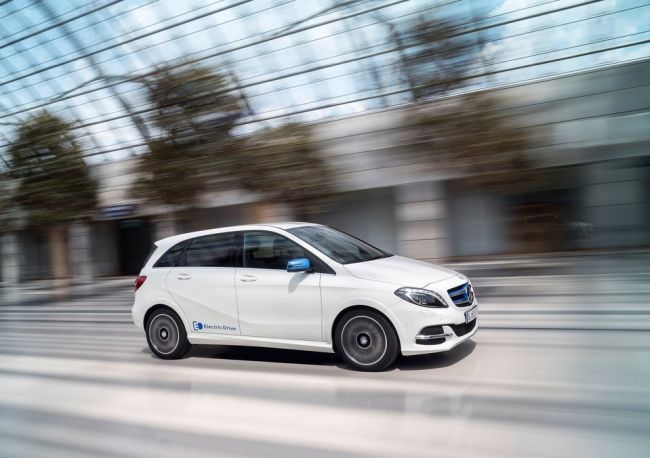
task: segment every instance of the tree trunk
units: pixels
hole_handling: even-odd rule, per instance
[[[174,214],[158,215],[154,220],[154,241],[160,240],[180,233],[180,225],[177,220]]]
[[[250,205],[249,209],[248,218],[251,223],[265,223],[285,221],[291,221],[295,218],[293,210],[288,204],[260,201]]]
[[[173,212],[173,218],[175,226],[176,233],[183,233],[195,231],[199,229],[197,226],[195,207],[183,207]]]
[[[52,277],[56,280],[60,280],[64,281],[70,278],[69,260],[68,257],[68,246],[67,239],[68,229],[67,225],[56,225],[51,227],[49,233],[49,244],[51,271]]]

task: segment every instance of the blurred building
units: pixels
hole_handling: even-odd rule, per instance
[[[154,240],[179,232],[253,222],[287,220],[306,220],[332,225],[394,253],[430,261],[453,258],[567,250],[603,250],[648,247],[650,241],[650,95],[650,59],[495,89],[510,106],[505,107],[522,125],[540,126],[544,141],[528,153],[538,168],[553,168],[553,185],[525,196],[505,193],[490,193],[464,185],[460,179],[405,160],[402,152],[409,134],[401,127],[411,111],[401,107],[381,109],[314,123],[314,139],[337,172],[339,193],[325,212],[309,215],[297,214],[285,206],[261,207],[254,196],[235,191],[204,195],[190,222],[179,224],[174,218],[174,209],[145,205],[129,193],[129,187],[136,179],[134,158],[93,166],[93,174],[100,181],[100,207],[93,223],[72,225],[69,235],[70,262],[74,276],[81,279],[99,275],[131,275],[137,273]],[[2,277],[5,281],[26,280],[50,276],[46,234],[25,231],[2,236]]]

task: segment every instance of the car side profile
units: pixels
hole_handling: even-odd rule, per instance
[[[446,351],[471,337],[477,330],[478,305],[470,281],[462,274],[424,262],[390,254],[356,238],[328,226],[306,223],[276,223],[220,228],[178,235],[158,241],[136,280],[136,290],[132,314],[135,324],[144,329],[151,352],[163,359],[180,359],[196,344],[220,344],[280,348],[335,353],[356,370],[377,371],[389,367],[399,355],[413,355]]]

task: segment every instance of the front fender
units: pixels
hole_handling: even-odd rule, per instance
[[[333,343],[333,334],[335,322],[340,315],[346,311],[358,307],[366,307],[374,310],[385,316],[393,326],[401,343],[403,340],[404,330],[400,321],[392,308],[379,299],[366,296],[358,296],[345,299],[328,308],[324,315],[322,334],[325,338],[325,342]]]

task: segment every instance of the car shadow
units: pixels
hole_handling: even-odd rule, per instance
[[[334,354],[294,350],[257,347],[245,347],[218,345],[197,345],[182,359],[202,358],[240,361],[261,362],[317,366],[333,366],[347,370],[353,370]],[[475,350],[476,344],[471,338],[451,350],[445,352],[403,357],[399,357],[395,364],[389,367],[386,371],[392,371],[396,370],[406,371],[438,369],[451,366],[468,357]],[[150,354],[151,358],[156,358],[147,347],[141,352]]]
[[[195,358],[209,358],[229,360],[292,364],[313,365],[323,365],[332,366],[340,364],[343,365],[336,355],[327,353],[258,347],[245,347],[218,345],[201,345],[199,346],[194,346],[187,356]]]
[[[437,353],[404,357],[400,358],[394,366],[398,369],[405,371],[418,370],[437,369],[451,366],[459,362],[469,356],[474,350],[477,344],[471,339],[460,344],[449,351]]]

